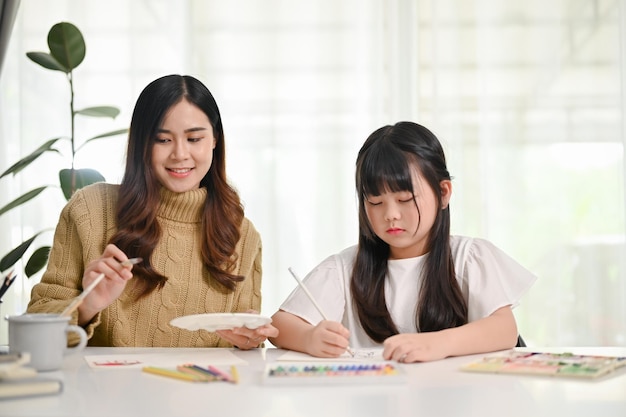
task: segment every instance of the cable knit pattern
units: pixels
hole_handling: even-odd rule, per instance
[[[201,224],[200,217],[207,190],[201,188],[183,193],[176,193],[161,189],[162,203],[158,210],[157,218],[162,228],[162,237],[153,254],[151,261],[154,268],[169,279],[163,287],[138,300],[131,280],[120,297],[96,316],[87,327],[90,346],[227,347],[232,346],[214,333],[203,331],[187,331],[168,325],[173,318],[185,315],[218,312],[244,312],[249,309],[261,310],[261,237],[248,219],[244,219],[241,228],[241,237],[236,249],[239,256],[235,272],[246,279],[236,285],[235,291],[230,293],[211,278],[201,259]],[[83,188],[75,194],[62,211],[56,230],[47,270],[38,284],[34,286],[27,312],[61,312],[82,289],[81,281],[86,264],[101,255],[109,239],[116,231],[114,216],[119,186],[110,184],[100,183]],[[71,322],[77,323],[76,312]]]

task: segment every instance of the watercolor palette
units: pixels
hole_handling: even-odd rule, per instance
[[[608,374],[626,365],[626,357],[583,355],[577,355],[570,353],[557,353],[512,351],[507,354],[486,356],[482,360],[465,365],[461,369],[465,371],[476,372],[518,374],[553,376],[559,377],[594,378]]]
[[[360,363],[352,362],[281,362],[267,364],[263,376],[263,383],[267,385],[280,385],[321,384],[325,385],[332,384],[351,384],[402,383],[406,382],[406,375],[397,363],[389,362],[364,362]]]

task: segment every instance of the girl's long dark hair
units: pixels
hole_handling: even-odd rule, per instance
[[[467,306],[456,278],[450,247],[450,216],[449,205],[443,209],[440,182],[451,179],[446,166],[445,156],[440,143],[433,133],[421,125],[410,122],[400,122],[394,125],[379,128],[370,135],[359,152],[356,164],[356,187],[359,203],[359,237],[358,248],[351,280],[351,291],[361,325],[372,340],[381,343],[387,338],[399,333],[391,317],[385,301],[384,287],[390,250],[389,246],[373,232],[365,210],[365,200],[368,195],[379,195],[387,191],[393,192],[406,191],[414,193],[412,175],[416,168],[438,198],[438,213],[428,238],[428,254],[425,261],[416,315],[416,323],[420,332],[435,331],[467,324]],[[416,209],[419,213],[419,201],[415,201]]]
[[[129,134],[125,172],[120,187],[116,214],[117,231],[109,241],[126,253],[143,258],[143,263],[134,266],[133,271],[141,283],[140,297],[146,295],[158,287],[163,286],[167,278],[156,271],[151,264],[151,255],[161,236],[161,228],[156,218],[160,200],[160,184],[152,168],[151,159],[156,136],[169,109],[180,101],[185,100],[201,109],[207,116],[213,128],[213,133],[216,143],[211,167],[199,185],[208,189],[202,215],[203,238],[202,247],[202,257],[211,277],[231,291],[235,288],[235,283],[244,279],[231,273],[237,261],[235,247],[240,237],[240,227],[245,214],[237,192],[228,184],[225,167],[225,148],[223,126],[218,106],[212,94],[199,80],[191,76],[169,75],[154,80],[144,88],[138,99],[132,116]]]

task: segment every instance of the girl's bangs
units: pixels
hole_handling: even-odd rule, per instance
[[[394,148],[388,147],[387,149],[374,151],[369,159],[368,163],[363,163],[361,174],[361,193],[365,196],[369,195],[376,196],[380,195],[386,192],[401,192],[406,191],[413,192],[412,175],[409,159],[405,153]]]

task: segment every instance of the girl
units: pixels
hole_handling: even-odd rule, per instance
[[[356,164],[356,187],[359,203],[359,244],[326,259],[309,273],[304,282],[329,319],[324,321],[301,288],[295,289],[272,318],[279,335],[270,339],[274,345],[320,357],[337,357],[349,348],[369,348],[383,345],[383,359],[407,362],[436,360],[447,357],[500,350],[514,347],[518,336],[512,308],[537,278],[488,241],[450,235],[450,201],[452,186],[441,144],[428,129],[415,123],[401,122],[393,126],[384,126],[371,134],[359,152]]]
[[[246,218],[237,193],[228,183],[225,171],[225,140],[219,109],[210,91],[198,80],[190,76],[170,75],[154,80],[144,89],[137,100],[130,126],[125,174],[120,185],[100,183],[78,190],[62,211],[56,231],[47,269],[40,282],[33,289],[27,312],[60,312],[102,272],[106,276],[84,300],[72,320],[86,328],[92,346],[228,347],[233,345],[245,349],[257,347],[270,335],[277,335],[277,330],[270,325],[254,330],[240,328],[215,332],[181,330],[168,324],[175,317],[204,313],[259,311],[261,302],[261,238],[251,222]],[[143,262],[131,268],[120,265],[130,256],[143,258]]]

